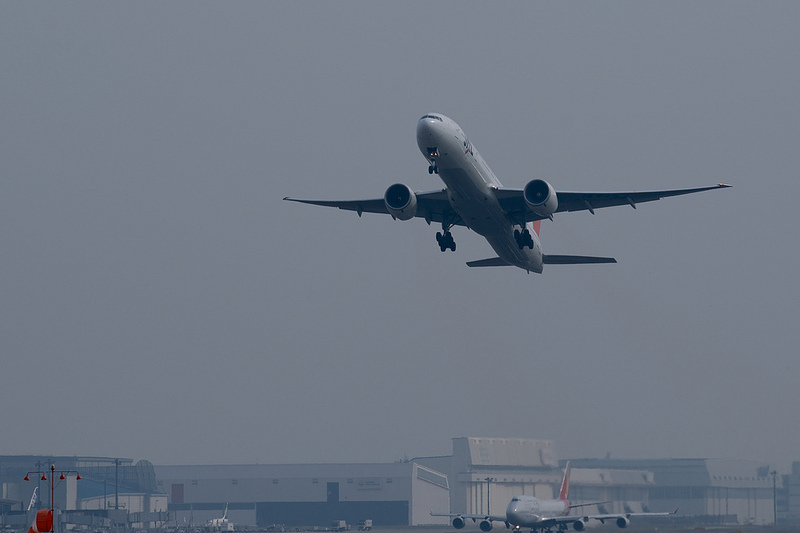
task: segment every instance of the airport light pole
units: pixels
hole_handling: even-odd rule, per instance
[[[774,470],[770,472],[773,478],[773,502],[774,520],[773,524],[777,526],[777,495],[776,482],[777,472],[778,471]]]
[[[120,460],[116,457],[114,461],[115,467],[115,510],[119,510],[119,500],[118,479]]]
[[[51,496],[50,501],[50,513],[53,520],[50,531],[55,531],[55,526],[57,522],[55,519],[54,506],[54,488],[66,479],[66,474],[76,474],[76,479],[80,481],[81,477],[77,471],[69,470],[55,470],[55,466],[51,463],[49,471],[50,476],[48,479],[47,475],[48,471],[29,471],[24,478],[25,481],[30,481],[30,474],[41,474],[40,481],[46,481],[50,489]],[[56,482],[55,474],[59,473],[59,478]],[[38,533],[46,533],[41,531]],[[39,511],[45,513],[45,511]]]
[[[41,509],[42,505],[42,499],[40,485],[40,480],[38,480],[37,483],[38,495],[38,499],[36,503],[36,510]],[[46,463],[41,461],[37,461],[35,464],[37,468],[37,469],[41,469]]]
[[[484,479],[487,483],[487,515],[490,515],[490,483],[495,480],[493,479],[495,478],[487,477]]]

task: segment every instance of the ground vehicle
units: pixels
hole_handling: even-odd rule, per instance
[[[358,526],[358,531],[370,531],[372,528],[372,520],[370,519],[366,519],[364,520],[360,520]]]
[[[348,531],[350,530],[350,526],[346,522],[345,520],[334,520],[331,526],[331,530],[339,532]]]

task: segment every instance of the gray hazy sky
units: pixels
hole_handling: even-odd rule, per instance
[[[733,457],[768,461],[784,469],[800,457],[798,214],[800,154],[800,4],[796,2],[432,3],[177,2],[79,3],[3,2],[0,6],[0,344],[2,352],[2,452],[123,456],[163,463],[388,461],[450,452],[452,436],[552,438],[561,457]],[[527,275],[519,269],[468,269],[464,262],[494,255],[482,238],[456,227],[457,253],[439,253],[432,225],[281,202],[283,196],[336,199],[378,197],[397,180],[423,191],[440,187],[414,143],[416,120],[431,110],[456,119],[505,186],[518,187],[538,176],[562,190],[638,190],[732,183],[734,188],[638,206],[559,215],[541,227],[546,252],[615,256],[617,265],[547,267],[543,275]]]

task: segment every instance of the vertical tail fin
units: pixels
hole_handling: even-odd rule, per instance
[[[533,222],[532,221],[532,225],[534,230],[538,237],[538,235],[540,235],[541,220],[537,220]]]
[[[568,461],[565,468],[564,476],[561,487],[559,495],[559,499],[565,501],[568,499],[569,483],[570,474],[571,466],[570,461]]]

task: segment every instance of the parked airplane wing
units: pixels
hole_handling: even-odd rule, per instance
[[[630,522],[630,518],[635,517],[663,517],[675,515],[678,510],[677,508],[671,512],[640,512],[591,515],[563,516],[546,519],[555,523],[564,523],[566,522],[573,523],[575,531],[582,531],[584,527],[577,523],[579,522],[585,525],[590,520],[597,520],[604,524],[607,521],[613,521],[620,528],[627,528]]]
[[[465,225],[451,207],[446,192],[442,190],[423,192],[415,192],[417,205],[415,217],[424,219],[428,222],[442,222],[445,217],[452,223],[456,225]],[[344,210],[355,211],[360,217],[363,212],[383,214],[390,214],[383,198],[354,200],[310,200],[286,197],[282,200],[328,207],[333,207]]]
[[[457,518],[464,519],[470,519],[474,522],[480,520],[497,521],[506,522],[507,520],[506,516],[488,515],[471,514],[463,513],[434,513],[431,511],[429,516],[445,516],[449,517],[453,519]],[[463,527],[463,522],[461,526],[458,528]]]

